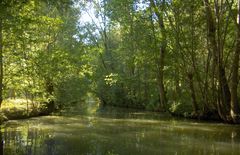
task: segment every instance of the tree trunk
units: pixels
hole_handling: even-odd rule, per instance
[[[160,53],[159,72],[159,84],[160,100],[161,105],[163,108],[167,108],[165,107],[166,101],[166,97],[164,83],[164,57],[165,49],[162,49],[161,47]]]
[[[225,70],[225,66],[224,68],[223,63],[221,51],[221,47],[220,42],[217,42],[216,35],[217,37],[217,32],[218,30],[216,26],[216,17],[213,16],[212,9],[210,4],[208,0],[204,0],[204,5],[205,5],[207,21],[208,33],[208,38],[210,42],[210,49],[213,54],[213,80],[214,81],[215,76],[219,84],[218,87],[218,95],[217,110],[220,117],[222,119],[225,121],[229,121],[228,117],[230,108],[230,104],[231,96],[229,86],[227,80]],[[218,16],[219,12],[217,11],[219,7],[215,5],[216,8],[215,8],[217,16]],[[215,85],[214,83],[216,82],[213,82],[214,86]]]
[[[193,109],[194,115],[197,115],[198,111],[198,106],[196,98],[196,95],[193,82],[193,73],[188,73],[189,85],[190,88],[192,101],[193,105]]]
[[[54,91],[54,87],[52,82],[50,81],[53,81],[49,79],[51,78],[47,78],[46,81],[46,91],[48,95],[48,97],[51,97],[53,95]]]
[[[234,123],[240,123],[240,115],[238,99],[237,93],[238,95],[237,89],[239,80],[238,77],[239,62],[240,46],[240,0],[238,2],[238,14],[237,37],[236,49],[235,49],[233,61],[232,66],[232,70],[231,87],[231,105],[230,115]]]
[[[0,19],[0,108],[3,100],[3,21],[1,16]]]
[[[161,37],[160,49],[159,66],[159,87],[160,99],[160,103],[164,110],[166,110],[166,95],[164,83],[164,68],[165,64],[164,62],[166,50],[167,43],[166,40],[166,32],[164,23],[163,18],[163,13],[160,12],[154,1],[155,0],[150,0],[150,4],[153,9],[154,9],[154,13],[156,14],[158,21],[159,27],[161,31],[162,39]],[[165,1],[163,0],[162,2],[162,6],[166,5],[165,4]]]

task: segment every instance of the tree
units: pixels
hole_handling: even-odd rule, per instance
[[[232,70],[231,87],[231,107],[230,114],[234,123],[240,123],[240,112],[239,108],[238,93],[239,73],[239,64],[240,46],[240,1],[238,1],[238,10],[236,22],[237,35],[236,38],[236,45],[235,49],[234,54],[232,65]]]
[[[0,106],[1,108],[1,104],[3,100],[3,92],[2,94],[3,88],[3,20],[1,16],[0,18]],[[0,6],[1,5],[0,9],[1,7],[2,9],[2,2],[1,2]]]
[[[160,49],[159,66],[158,65],[159,73],[159,78],[158,76],[159,81],[159,85],[160,101],[162,107],[165,108],[166,108],[166,93],[164,85],[164,70],[165,62],[164,64],[166,51],[167,43],[167,39],[165,26],[164,21],[164,15],[163,17],[165,5],[165,0],[162,1],[160,5],[161,5],[161,12],[157,6],[155,1],[154,0],[150,0],[150,4],[153,9],[158,21],[159,27],[161,31],[161,38]]]

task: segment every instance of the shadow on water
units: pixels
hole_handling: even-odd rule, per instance
[[[168,154],[240,154],[240,126],[234,126],[218,123],[213,124],[193,121],[175,119],[167,115],[130,109],[108,107],[104,108],[99,108],[94,102],[90,102],[85,106],[75,107],[64,112],[59,116],[46,116],[27,120],[9,121],[2,126],[1,135],[5,146],[1,145],[1,151],[6,155],[13,155],[17,154],[22,155],[129,155],[144,155],[149,154],[153,155]]]

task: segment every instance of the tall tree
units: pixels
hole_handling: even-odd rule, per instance
[[[238,93],[239,74],[239,64],[240,46],[240,0],[238,0],[237,18],[233,20],[236,20],[236,28],[237,32],[236,41],[236,45],[233,58],[232,66],[232,70],[231,87],[231,109],[230,114],[233,120],[233,122],[238,123],[240,123],[240,112],[239,108]]]
[[[226,72],[226,71],[223,60],[223,39],[221,35],[220,37],[220,27],[223,26],[219,23],[221,19],[220,18],[220,12],[222,7],[220,7],[218,2],[215,2],[214,8],[216,11],[215,10],[215,15],[213,15],[213,11],[211,3],[207,0],[204,0],[204,5],[205,5],[207,21],[208,31],[208,36],[210,43],[210,47],[213,57],[213,67],[212,69],[214,77],[216,75],[217,82],[219,82],[218,87],[218,95],[217,108],[219,115],[223,120],[228,121],[228,118],[227,118],[230,107],[230,103],[231,97],[229,85],[227,81]]]
[[[159,74],[158,78],[159,80],[159,84],[160,102],[162,107],[165,108],[166,108],[166,93],[164,83],[164,73],[165,59],[167,44],[167,39],[165,26],[164,21],[164,16],[165,0],[164,0],[160,3],[161,7],[161,9],[159,9],[155,1],[154,0],[150,0],[150,4],[153,9],[155,14],[156,14],[161,34],[160,51],[158,68],[159,70]]]
[[[0,18],[0,106],[1,108],[1,104],[3,100],[3,20],[1,15]],[[2,5],[2,0],[0,3],[0,7],[1,9],[3,8]]]

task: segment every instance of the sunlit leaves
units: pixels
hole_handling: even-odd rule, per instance
[[[105,76],[104,81],[105,79],[106,84],[111,86],[117,83],[118,79],[118,74],[110,73],[110,74]]]
[[[8,16],[13,17],[5,20],[5,28],[3,32],[4,36],[4,71],[5,75],[4,82],[5,98],[10,97],[8,91],[15,90],[18,97],[22,97],[29,94],[36,97],[44,97],[44,94],[48,93],[45,84],[51,82],[54,87],[66,79],[74,75],[78,76],[81,71],[79,63],[74,63],[80,60],[81,54],[81,48],[77,45],[77,41],[73,37],[73,35],[78,33],[76,27],[78,12],[73,10],[77,8],[68,8],[69,11],[65,10],[65,15],[52,4],[46,3],[42,1],[38,1],[30,0],[30,1],[16,5],[10,5],[8,9]]]

